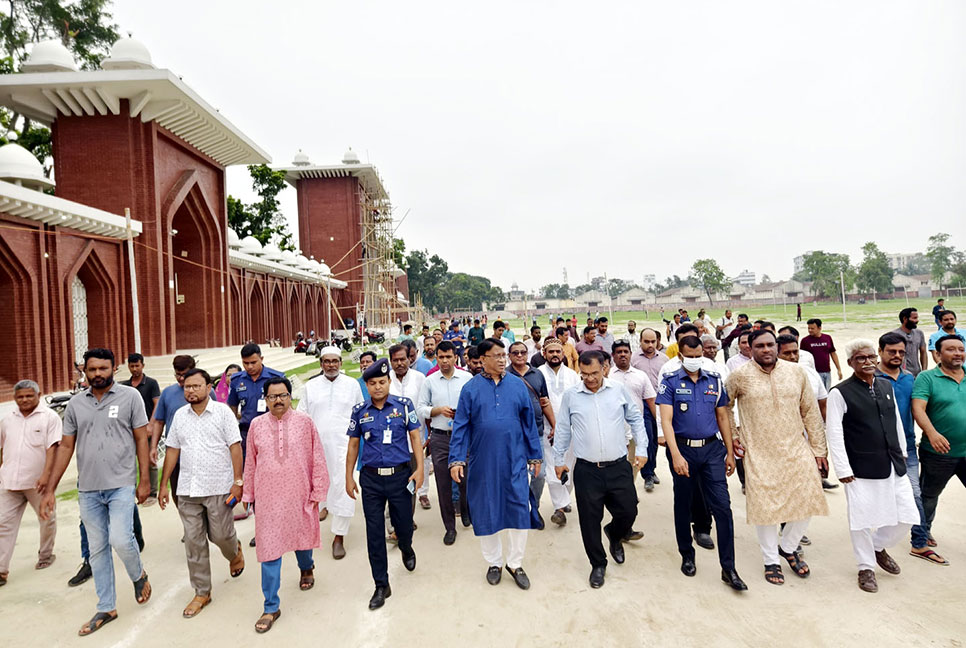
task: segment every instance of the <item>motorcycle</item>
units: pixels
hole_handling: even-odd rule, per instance
[[[57,414],[61,418],[63,418],[68,403],[76,392],[72,392],[62,395],[50,395],[45,398],[48,407]]]

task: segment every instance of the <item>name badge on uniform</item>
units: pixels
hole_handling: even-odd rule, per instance
[[[366,415],[368,416],[365,416],[360,419],[360,423],[370,423],[374,422],[374,417],[370,415]]]
[[[689,411],[688,410],[688,403],[684,402],[679,403],[680,411],[685,412]]]
[[[260,398],[257,402],[257,412],[262,413],[266,412],[267,410],[266,402],[264,398]]]
[[[113,419],[117,419],[118,417],[119,406],[115,405],[111,405],[108,410],[108,417]]]
[[[680,388],[675,390],[676,395],[677,394],[684,395],[689,395],[693,392],[692,391],[691,389],[680,389]]]
[[[383,444],[392,444],[392,429],[388,427],[384,430],[383,437]]]

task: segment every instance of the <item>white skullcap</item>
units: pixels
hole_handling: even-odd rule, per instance
[[[330,345],[321,349],[320,358],[329,355],[337,355],[341,360],[341,351],[338,347]]]

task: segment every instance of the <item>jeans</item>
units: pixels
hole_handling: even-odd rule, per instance
[[[950,479],[955,475],[966,486],[966,457],[954,457],[947,454],[940,454],[927,450],[922,450],[919,457],[921,497],[923,508],[925,530],[929,534],[936,513],[939,497]]]
[[[280,603],[278,595],[280,585],[282,557],[261,564],[261,586],[264,598],[264,613],[270,614],[278,611]],[[300,570],[314,569],[313,549],[295,551],[297,563]]]
[[[920,515],[920,524],[912,526],[911,533],[911,544],[914,549],[922,549],[926,547],[929,535],[929,531],[924,524],[926,519],[923,507],[920,484],[919,465],[919,461],[914,445],[906,458],[907,474],[911,484],[915,501]]]
[[[116,607],[115,576],[111,548],[118,554],[131,581],[139,580],[144,572],[137,544],[133,532],[133,518],[136,507],[134,486],[99,491],[80,491],[79,496],[79,506],[81,519],[84,524],[89,544],[90,562],[98,598],[97,612],[112,612]]]
[[[649,408],[645,405],[643,415],[647,439],[648,439],[647,451],[648,461],[640,471],[641,476],[645,479],[654,477],[656,468],[658,455],[657,450],[657,427],[656,422]]]
[[[831,371],[827,372],[818,372],[826,388],[829,389],[831,385]]]
[[[89,542],[83,520],[79,524],[80,532],[81,556],[84,562],[88,562],[90,558]],[[133,531],[135,539],[138,543],[139,547],[144,544],[142,526],[137,506],[135,504],[133,515]]]

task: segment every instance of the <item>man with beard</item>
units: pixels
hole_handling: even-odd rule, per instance
[[[828,515],[828,506],[822,491],[821,479],[828,474],[827,451],[824,427],[815,397],[805,374],[797,365],[778,359],[776,337],[770,330],[758,330],[749,335],[752,359],[730,375],[725,384],[728,395],[733,437],[744,450],[747,494],[746,507],[748,523],[755,525],[764,561],[766,582],[777,585],[785,583],[778,557],[783,557],[797,576],[807,578],[811,570],[797,550],[812,515]],[[740,435],[734,418],[734,407],[737,402],[741,423]],[[787,521],[779,545],[778,524]]]
[[[474,376],[482,372],[482,361],[476,345],[468,348],[466,352],[467,370],[473,376]]]
[[[329,497],[320,505],[332,515],[331,530],[334,536],[332,544],[332,555],[337,561],[345,556],[344,539],[355,511],[355,503],[346,493],[344,480],[348,439],[346,433],[353,408],[365,400],[360,393],[357,382],[341,372],[342,360],[341,351],[336,347],[331,346],[321,349],[320,360],[323,374],[306,382],[304,394],[296,409],[311,416],[320,437],[330,479]]]
[[[640,337],[636,328],[636,322],[633,320],[629,320],[627,324],[627,332],[620,338],[630,344],[632,355],[638,352],[640,348]]]
[[[133,533],[133,511],[136,504],[144,501],[150,493],[147,421],[142,398],[136,389],[114,383],[115,360],[113,351],[96,347],[84,353],[84,372],[90,388],[71,397],[64,414],[63,438],[58,449],[50,481],[41,506],[41,517],[46,519],[54,509],[56,488],[70,462],[76,446],[80,517],[86,529],[90,547],[90,562],[98,598],[97,613],[78,631],[81,636],[90,634],[117,618],[114,570],[111,548],[118,554],[133,585],[138,604],[146,603],[151,595],[151,586],[142,564],[139,549]]]
[[[873,593],[878,590],[874,568],[876,564],[890,574],[899,575],[900,567],[885,550],[897,543],[920,518],[911,487],[906,476],[905,449],[905,434],[899,430],[901,416],[889,381],[876,378],[876,350],[871,341],[859,339],[846,344],[845,357],[854,374],[830,390],[827,426],[828,445],[838,478],[845,486],[852,545],[858,567],[858,586],[864,591]]]
[[[540,327],[535,325],[530,328],[530,337],[524,343],[527,349],[527,356],[526,361],[532,365],[534,357],[541,355],[542,347],[542,333]]]
[[[547,339],[542,352],[546,362],[537,369],[543,376],[546,384],[551,407],[555,418],[559,413],[563,395],[566,390],[580,383],[579,375],[564,364],[564,347],[556,337]],[[566,513],[571,509],[571,498],[572,482],[562,483],[554,470],[545,470],[546,482],[554,511],[550,521],[559,526],[567,525]],[[552,446],[555,430],[545,428],[542,438],[543,454],[546,458],[552,456]],[[574,458],[572,450],[565,454],[565,465],[569,470],[573,470]]]
[[[236,535],[232,513],[225,502],[242,497],[242,455],[237,421],[229,408],[210,397],[211,379],[207,372],[196,368],[188,371],[184,378],[184,394],[189,405],[178,410],[167,436],[167,446],[159,495],[159,505],[163,511],[168,503],[168,479],[175,466],[183,457],[182,478],[179,484],[179,512],[184,530],[184,542],[190,582],[196,594],[183,611],[183,617],[192,618],[211,602],[211,571],[209,557],[209,541],[217,546],[229,564],[230,575],[235,578],[241,574],[245,565],[241,544]]]
[[[609,353],[610,352],[615,340],[613,334],[608,332],[609,322],[607,317],[602,316],[597,319],[596,325],[597,329],[596,341],[600,343],[604,351]]]
[[[905,356],[903,369],[911,374],[914,378],[928,365],[928,355],[927,346],[924,334],[918,327],[919,318],[917,309],[912,307],[902,309],[899,314],[900,327],[891,332],[902,336],[905,346]]]
[[[472,379],[461,391],[450,448],[449,463],[452,478],[458,483],[464,478],[464,466],[468,475],[467,492],[475,536],[480,536],[483,555],[489,566],[486,577],[490,585],[498,585],[504,565],[520,589],[529,589],[530,581],[522,566],[528,529],[539,525],[528,482],[528,465],[533,466],[535,476],[539,476],[543,456],[528,388],[520,378],[505,373],[506,353],[501,341],[487,340],[478,346],[483,362],[483,372]],[[509,549],[505,564],[500,531],[507,529]]]
[[[570,328],[561,326],[558,326],[555,332],[556,337],[562,346],[564,361],[568,367],[575,371],[578,364],[579,354],[577,353],[575,344],[570,337]]]
[[[134,387],[141,394],[149,422],[150,421],[161,394],[159,383],[154,379],[144,374],[144,356],[138,353],[133,353],[128,356],[127,364],[131,377],[125,381],[121,381],[122,385]],[[158,490],[158,466],[153,463],[150,468],[151,492],[149,498],[145,501],[144,506],[151,506],[156,501]]]

